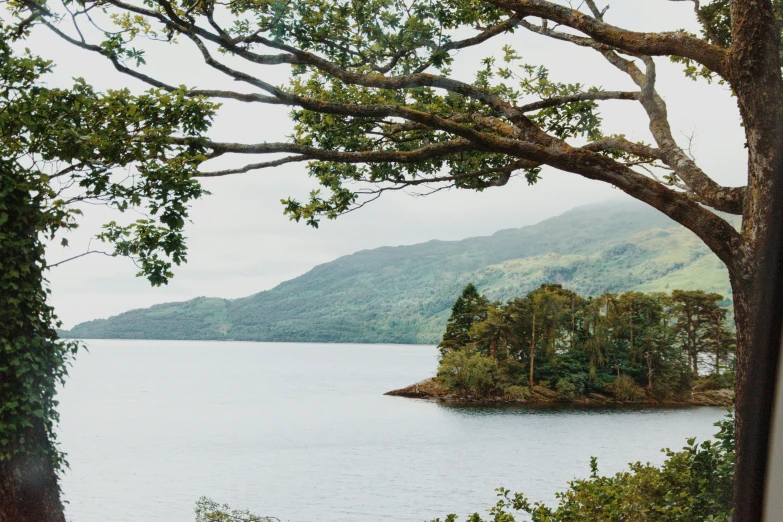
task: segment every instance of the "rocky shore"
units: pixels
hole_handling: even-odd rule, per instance
[[[462,396],[447,388],[435,378],[431,378],[407,387],[385,393],[385,395],[405,397],[460,404],[523,404],[534,405],[557,404],[590,405],[639,405],[682,406],[686,405],[727,407],[732,405],[734,394],[732,390],[726,389],[693,392],[690,398],[679,400],[647,398],[635,401],[621,401],[612,396],[595,393],[583,396],[578,395],[571,398],[564,398],[556,391],[543,386],[535,386],[529,389],[529,396],[522,398],[502,395],[483,397]]]

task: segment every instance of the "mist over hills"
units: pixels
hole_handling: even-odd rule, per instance
[[[415,245],[364,250],[326,263],[272,289],[239,299],[198,298],[184,302],[168,303],[79,324],[62,336],[77,338],[95,338],[386,343],[438,343],[452,305],[462,288],[470,281],[492,299],[505,300],[521,296],[547,282],[559,283],[583,295],[632,290],[665,292],[676,288],[715,291],[731,298],[728,273],[724,265],[692,233],[654,209],[636,202],[614,202],[581,207],[531,226],[500,231],[490,236],[469,238],[459,241],[431,241]]]

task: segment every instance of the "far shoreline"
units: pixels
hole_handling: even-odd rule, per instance
[[[261,340],[221,339],[173,339],[116,337],[98,338],[64,337],[60,336],[58,340],[82,342],[97,341],[136,341],[159,342],[209,342],[232,343],[284,344],[320,344],[343,345],[364,345],[387,346],[408,346],[437,348],[437,343],[409,343],[387,342],[360,342],[338,341],[283,341]]]

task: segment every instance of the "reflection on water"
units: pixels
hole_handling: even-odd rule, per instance
[[[591,408],[448,405],[381,395],[434,374],[438,355],[433,347],[410,346],[128,341],[89,341],[90,353],[81,353],[60,398],[62,417],[60,440],[72,466],[63,481],[69,519],[75,522],[193,521],[192,506],[200,495],[293,522],[423,521],[454,512],[465,514],[491,506],[498,485],[525,492],[533,500],[551,501],[570,479],[589,475],[589,457],[597,455],[602,473],[615,473],[631,461],[663,462],[662,447],[683,447],[686,437],[707,438],[717,430],[711,425],[725,414],[718,408],[660,409],[616,407]]]

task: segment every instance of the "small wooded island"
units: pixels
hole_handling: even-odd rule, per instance
[[[454,304],[444,335],[438,347],[441,353],[437,376],[405,388],[388,392],[387,395],[469,403],[515,403],[542,404],[560,402],[578,404],[638,404],[731,406],[733,398],[735,334],[726,307],[730,303],[717,293],[677,290],[667,293],[628,292],[621,294],[605,293],[597,297],[584,298],[558,284],[545,284],[523,298],[517,298],[505,304],[490,301],[470,283]]]

